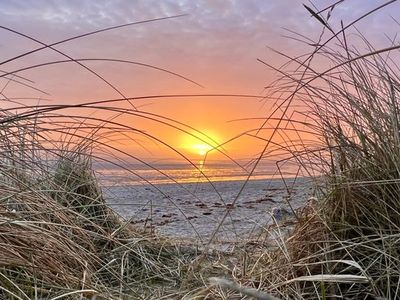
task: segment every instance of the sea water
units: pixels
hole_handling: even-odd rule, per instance
[[[113,163],[104,163],[96,165],[96,171],[103,186],[155,184],[186,183],[206,182],[229,181],[256,180],[286,177],[292,177],[296,175],[296,166],[287,166],[280,170],[275,162],[266,162],[264,161],[256,166],[254,161],[206,161],[184,162],[150,161],[151,162]]]

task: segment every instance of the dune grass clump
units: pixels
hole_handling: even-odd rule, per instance
[[[389,2],[361,17],[347,26],[342,25],[335,32],[323,15],[308,8],[317,22],[323,23],[325,33],[312,45],[316,48],[303,60],[294,57],[286,67],[296,64],[295,71],[284,72],[281,68],[282,80],[273,87],[276,91],[288,86],[292,90],[281,99],[282,109],[286,115],[294,102],[304,104],[294,114],[305,116],[315,137],[314,145],[304,144],[306,151],[292,151],[301,165],[312,172],[318,169],[317,176],[322,183],[317,200],[303,212],[298,214],[299,221],[290,237],[274,253],[265,253],[258,263],[258,280],[264,279],[266,289],[285,299],[299,298],[318,299],[352,298],[357,299],[397,299],[400,295],[400,254],[399,250],[400,222],[400,75],[396,60],[399,46],[396,41],[389,41],[387,48],[377,49],[360,33],[356,31],[358,47],[351,44],[353,34],[348,32],[356,22],[384,7]],[[310,167],[310,156],[317,164]],[[321,71],[321,60],[325,69]]]
[[[61,204],[73,210],[87,218],[87,224],[83,227],[92,230],[96,228],[109,229],[108,235],[110,234],[121,226],[119,219],[106,204],[94,173],[91,162],[90,154],[84,154],[76,151],[69,153],[63,153],[54,168],[53,181],[50,183],[53,184],[55,189],[52,196]]]
[[[158,289],[167,290],[179,284],[180,272],[183,272],[184,257],[179,254],[179,248],[172,243],[158,238],[152,234],[126,223],[107,206],[91,165],[91,156],[78,147],[71,149],[64,145],[60,150],[48,150],[56,160],[47,160],[45,154],[41,153],[42,160],[27,148],[21,147],[18,151],[9,151],[9,157],[3,151],[2,156],[0,190],[0,248],[2,254],[0,260],[0,298],[5,299],[27,299],[60,297],[77,298],[95,295],[101,299],[119,299],[125,297],[143,297],[154,294]],[[1,141],[3,148],[20,145],[11,135],[3,135]],[[39,142],[34,148],[46,151]],[[36,142],[27,138],[24,142],[31,145]]]

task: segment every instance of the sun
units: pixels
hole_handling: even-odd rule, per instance
[[[207,144],[198,143],[200,144],[196,144],[192,145],[193,151],[197,152],[200,156],[205,156],[209,151],[213,149],[214,148],[211,145]]]
[[[203,134],[195,133],[191,135],[187,135],[183,136],[181,144],[184,149],[192,154],[196,154],[203,157],[211,152],[219,146],[219,139],[216,134],[209,131],[202,131]]]

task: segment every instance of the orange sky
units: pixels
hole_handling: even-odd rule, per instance
[[[103,76],[120,90],[126,97],[173,94],[234,94],[263,95],[263,88],[277,75],[256,60],[260,58],[278,67],[284,60],[269,50],[268,46],[292,55],[306,53],[306,48],[296,41],[287,39],[284,35],[291,35],[282,28],[287,28],[314,38],[320,33],[320,26],[302,6],[302,1],[218,1],[177,1],[20,1],[4,1],[0,3],[0,21],[2,25],[36,38],[45,43],[51,43],[73,36],[99,29],[131,22],[186,13],[185,17],[137,25],[101,33],[56,46],[57,49],[75,58],[107,58],[129,60],[152,65],[175,72],[199,83],[201,87],[172,75],[140,66],[119,63],[92,61],[82,62]],[[186,97],[180,98],[137,100],[133,103],[139,110],[161,115],[189,125],[223,142],[248,130],[258,128],[263,120],[233,122],[229,121],[244,118],[265,117],[271,109],[273,100],[237,97]],[[119,94],[77,64],[69,62],[22,72],[20,74],[35,81],[34,86],[51,94],[43,95],[2,79],[3,96],[45,98],[51,100],[42,104],[78,103],[106,99],[122,98]],[[204,142],[194,140],[182,132],[159,123],[132,116],[124,115],[116,120],[154,136],[192,158],[200,159],[206,147]],[[128,138],[115,138],[114,144],[136,155],[153,159],[176,156],[171,150],[143,136],[128,134]],[[0,33],[0,57],[1,61],[39,47],[37,43],[3,30]],[[389,13],[395,17],[400,17],[400,10],[398,6],[379,13],[366,21],[369,35],[379,41],[386,40],[379,32],[385,32],[390,35],[397,30],[387,17]],[[256,138],[242,137],[237,141],[227,144],[224,149],[235,158],[252,157],[261,150],[265,142]],[[48,49],[0,66],[1,70],[9,72],[19,68],[46,62],[67,59],[51,50]],[[345,22],[361,14],[372,6],[384,1],[357,1],[342,4],[335,13]],[[313,1],[318,8],[322,8],[336,1]],[[102,112],[96,112],[95,116],[101,118],[110,117]],[[262,136],[267,138],[270,131],[266,130]],[[137,139],[141,146],[135,143],[130,139]],[[283,139],[276,136],[275,141],[279,142]],[[211,154],[215,159],[221,156]],[[78,113],[88,114],[86,110]]]

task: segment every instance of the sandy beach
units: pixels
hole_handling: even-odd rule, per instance
[[[291,179],[286,180],[286,185],[281,180],[253,180],[248,182],[243,189],[239,197],[237,196],[245,181],[224,181],[208,183],[161,184],[153,186],[148,185],[114,186],[104,188],[104,192],[112,208],[122,216],[138,226],[153,227],[158,234],[174,238],[195,239],[203,241],[210,237],[221,222],[227,212],[229,212],[216,236],[219,241],[240,241],[248,238],[260,232],[260,229],[273,223],[271,212],[274,207],[279,207],[290,210],[289,203],[295,209],[302,207],[312,191],[310,184],[306,178],[300,178],[295,182]],[[286,190],[287,185],[291,191],[290,196]]]

